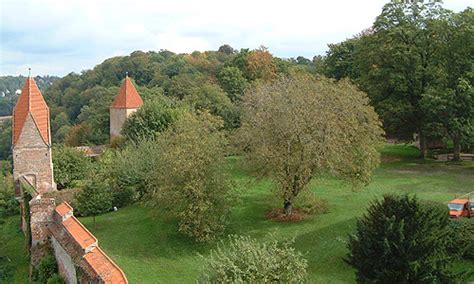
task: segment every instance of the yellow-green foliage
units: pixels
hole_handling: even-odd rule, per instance
[[[247,163],[253,167],[254,171],[262,176],[270,176],[277,184],[279,196],[285,201],[285,209],[291,213],[291,205],[298,194],[305,189],[313,176],[323,174],[331,174],[347,179],[356,184],[366,184],[370,181],[372,170],[379,165],[379,154],[375,147],[381,141],[383,132],[378,116],[370,105],[366,95],[349,82],[344,80],[336,82],[322,77],[318,78],[308,75],[302,74],[282,77],[273,82],[260,84],[246,94],[243,103],[242,125],[239,131],[239,138]]]
[[[205,112],[198,115],[187,113],[170,128],[158,136],[156,140],[160,154],[157,159],[155,167],[147,183],[148,189],[152,202],[156,208],[169,213],[178,220],[179,231],[200,241],[208,241],[214,239],[218,234],[222,233],[228,220],[232,202],[234,201],[233,187],[225,170],[224,151],[225,139],[221,131],[217,131],[223,127],[222,121]]]
[[[303,258],[302,254],[294,249],[291,242],[280,242],[273,240],[261,243],[254,239],[244,236],[230,236],[228,246],[222,242],[215,250],[212,250],[207,262],[205,270],[198,282],[203,283],[300,283],[305,281],[307,275],[306,270],[308,266],[307,260]]]

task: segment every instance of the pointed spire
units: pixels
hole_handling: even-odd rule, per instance
[[[50,145],[49,114],[49,109],[35,81],[31,77],[30,71],[24,86],[22,89],[21,94],[13,111],[13,135],[12,144],[15,145],[20,137],[21,132],[29,114],[31,115],[45,143]]]
[[[132,82],[128,76],[128,72],[126,72],[126,76],[123,82],[118,94],[113,103],[111,107],[114,108],[118,108],[133,109],[141,107],[143,104],[143,102],[135,87]]]

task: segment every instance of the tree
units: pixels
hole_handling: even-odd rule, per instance
[[[89,145],[92,139],[92,135],[93,131],[91,125],[87,123],[83,123],[74,126],[70,128],[65,137],[65,145],[73,147],[78,146]],[[63,131],[68,129],[66,129],[62,128]]]
[[[353,79],[357,78],[354,63],[354,55],[356,46],[359,41],[357,37],[348,39],[340,43],[328,45],[329,49],[326,53],[325,64],[325,75],[334,78],[338,80],[345,77]]]
[[[62,189],[68,187],[72,185],[74,181],[82,180],[86,179],[89,172],[90,166],[90,160],[86,157],[84,153],[74,148],[63,146],[57,146],[53,148],[53,155],[54,179],[58,186],[58,189]]]
[[[85,216],[93,216],[93,220],[94,228],[96,228],[96,216],[100,214],[104,213],[108,211],[112,208],[112,201],[113,197],[106,182],[100,179],[100,176],[96,176],[91,179],[84,187],[82,191],[78,192],[76,195],[76,200],[77,204],[75,207],[80,215]]]
[[[66,126],[70,126],[70,123],[67,115],[65,112],[61,112],[55,116],[51,123],[51,132],[54,138],[55,137],[57,136],[57,132],[63,127]],[[54,142],[64,142],[57,139],[56,138]]]
[[[163,97],[158,97],[153,100],[146,102],[142,107],[125,121],[122,130],[122,135],[127,139],[136,143],[142,140],[150,139],[154,138],[156,134],[163,131],[178,118],[182,110],[178,108],[177,104],[170,100]]]
[[[222,69],[217,76],[220,86],[225,90],[232,102],[236,102],[240,101],[248,84],[248,83],[240,69],[232,66],[229,66]]]
[[[348,244],[349,252],[347,262],[356,269],[357,281],[361,283],[375,283],[389,280],[394,283],[456,283],[456,276],[451,272],[452,258],[447,251],[450,245],[450,222],[445,205],[421,203],[417,198],[406,195],[402,196],[387,195],[381,200],[376,200],[372,202],[364,216],[358,220],[355,234],[351,236]]]
[[[211,255],[206,261],[206,267],[204,273],[198,281],[200,283],[304,283],[306,279],[308,263],[303,257],[301,253],[297,252],[292,246],[293,242],[280,242],[273,240],[264,243],[260,243],[256,240],[249,237],[241,236],[230,236],[228,245],[221,244],[217,249],[211,251]]]
[[[273,60],[273,55],[269,52],[267,48],[263,46],[259,48],[251,51],[248,55],[244,73],[249,81],[251,81],[259,79],[264,80],[268,80],[272,79],[276,77],[277,70]]]
[[[12,160],[12,153],[11,149],[12,141],[12,124],[11,120],[7,120],[0,124],[0,160]]]
[[[13,178],[9,172],[5,174],[0,172],[0,219],[7,216],[11,216],[17,214],[19,211],[19,206],[17,201],[15,198],[15,192],[13,182]]]
[[[439,1],[402,1],[392,0],[384,6],[382,13],[378,16],[371,29],[361,35],[353,58],[355,66],[352,70],[357,70],[359,75],[357,81],[363,90],[368,93],[381,116],[386,126],[388,122],[396,122],[397,124],[388,126],[397,130],[404,129],[400,132],[411,132],[409,136],[415,132],[419,134],[422,159],[426,156],[427,152],[426,144],[430,134],[426,126],[429,121],[422,107],[421,102],[423,96],[434,81],[437,67],[439,63],[435,55],[438,47],[436,41],[438,34],[436,23],[443,20],[446,16],[446,12],[441,6]],[[393,109],[403,109],[402,113],[395,113]],[[391,119],[394,114],[397,119]]]
[[[224,121],[224,129],[233,129],[238,127],[240,123],[239,119],[240,115],[237,108],[232,103],[223,90],[218,86],[214,84],[206,84],[192,91],[194,92],[184,100],[191,105],[194,109],[202,111],[203,110],[207,110],[213,115],[221,117]]]
[[[90,131],[87,136],[86,144],[91,144],[98,145],[107,143],[109,139],[110,113],[110,107],[112,104],[114,98],[118,92],[118,88],[114,87],[107,88],[99,87],[95,87],[88,91],[93,93],[93,97],[91,97],[87,105],[85,105],[81,108],[80,113],[77,118],[77,123],[85,123],[90,125]]]
[[[428,91],[423,98],[422,103],[426,113],[432,115],[432,124],[437,122],[444,126],[449,136],[453,139],[454,153],[454,160],[459,161],[460,159],[461,145],[462,141],[468,139],[474,129],[474,88],[466,79],[460,79],[457,88],[453,90],[448,88],[441,90],[435,88]]]
[[[229,55],[234,54],[235,50],[229,45],[227,44],[223,44],[225,45],[220,46],[218,50],[218,52],[219,52]]]
[[[64,112],[60,112],[51,122],[51,133],[53,136],[53,141],[56,143],[63,143],[66,138],[67,133],[71,130],[71,123],[70,123],[66,113]]]
[[[378,165],[379,155],[374,146],[381,141],[382,132],[378,116],[370,105],[367,97],[349,82],[342,80],[337,83],[325,78],[317,78],[305,74],[279,78],[275,82],[261,84],[246,94],[243,103],[242,125],[239,131],[239,139],[247,164],[252,166],[259,176],[270,176],[277,185],[277,193],[283,200],[286,214],[291,216],[293,203],[296,196],[305,189],[313,176],[325,173],[337,175],[348,179],[356,183],[361,182],[368,183],[373,169]]]
[[[435,53],[438,63],[435,74],[437,79],[430,87],[421,100],[421,104],[425,111],[430,117],[429,121],[433,124],[437,123],[443,126],[448,136],[453,140],[454,148],[454,160],[460,160],[461,144],[468,141],[474,128],[474,72],[472,63],[474,59],[474,31],[472,27],[474,24],[474,10],[469,8],[464,11],[457,14],[451,13],[446,20],[437,22],[436,29],[438,33],[435,41],[437,48]]]
[[[173,77],[172,78],[168,86],[166,86],[166,95],[172,97],[176,98],[180,100],[191,94],[193,90],[201,85],[207,81],[206,77],[199,73],[195,74],[182,73]]]
[[[249,81],[253,81],[259,79],[263,80],[267,80],[275,78],[277,71],[277,67],[275,64],[273,56],[266,47],[261,46],[260,48],[250,51],[247,49],[243,49],[234,57],[232,61],[232,65],[238,68],[242,71],[243,76]]]
[[[149,177],[155,170],[155,165],[161,153],[161,151],[154,139],[142,141],[136,144],[131,144],[119,151],[116,151],[102,155],[99,161],[101,165],[105,167],[105,173],[110,179],[110,184],[113,189],[114,199],[114,205],[119,207],[124,206],[134,201],[144,199],[147,192],[146,184]]]
[[[226,142],[223,134],[217,130],[222,127],[222,122],[206,113],[199,114],[199,116],[187,113],[177,121],[175,125],[159,135],[156,140],[161,151],[154,169],[154,173],[150,176],[148,187],[151,201],[155,208],[173,217],[177,218],[180,232],[199,241],[210,241],[223,231],[227,222],[234,199],[233,187],[225,171],[225,163],[223,150]]]

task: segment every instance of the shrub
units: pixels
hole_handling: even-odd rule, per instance
[[[448,283],[455,282],[456,276],[450,271],[453,259],[448,253],[450,236],[449,219],[445,206],[440,206],[429,203],[422,203],[417,198],[406,195],[402,196],[387,195],[381,200],[377,200],[371,203],[366,214],[357,223],[356,233],[350,237],[348,246],[350,252],[346,261],[356,269],[356,274],[358,283],[381,282],[389,280],[393,283]]]
[[[38,283],[47,283],[49,278],[51,277],[56,274],[57,274],[58,270],[56,260],[53,255],[48,255],[44,257],[43,257],[38,265],[34,271],[33,279]]]
[[[152,140],[130,145],[121,151],[117,151],[112,154],[109,161],[104,162],[101,157],[101,163],[108,163],[108,173],[110,176],[111,186],[113,187],[114,201],[113,205],[119,207],[124,206],[134,201],[142,198],[146,192],[146,179],[154,170],[156,161],[160,153],[160,149],[155,141]]]
[[[71,186],[74,181],[79,180],[85,179],[89,171],[90,167],[90,160],[80,151],[74,148],[62,146],[57,147],[53,148],[53,157],[54,177],[59,189]]]
[[[451,227],[452,231],[451,238],[452,236],[452,248],[450,249],[451,253],[458,255],[463,258],[468,259],[474,260],[474,221],[467,219],[455,219],[450,222]]]
[[[211,251],[211,255],[206,261],[206,266],[203,274],[197,282],[204,283],[291,283],[304,282],[306,278],[307,260],[303,258],[302,254],[296,251],[292,246],[293,242],[280,242],[273,240],[264,243],[260,243],[256,240],[249,237],[241,236],[229,236],[229,245],[225,246],[223,242],[216,249]]]
[[[76,194],[76,198],[77,204],[75,207],[77,209],[78,215],[87,216],[93,216],[94,228],[96,225],[96,216],[100,214],[104,213],[108,211],[112,208],[112,201],[113,197],[111,192],[107,184],[102,180],[98,177],[94,177],[91,181],[86,184],[82,191]]]
[[[47,284],[61,284],[65,283],[61,276],[58,274],[54,274],[47,280]]]
[[[122,133],[125,139],[137,143],[140,141],[154,138],[156,134],[163,131],[177,119],[182,111],[183,110],[177,108],[175,104],[170,100],[163,97],[159,97],[145,104],[136,112],[127,119],[124,124],[122,129]]]
[[[11,282],[9,281],[13,276],[14,269],[15,269],[13,265],[9,259],[3,256],[0,256],[0,283],[7,283]]]
[[[5,176],[0,173],[0,219],[7,216],[11,216],[15,215],[19,213],[19,206],[17,201],[15,198],[15,194],[14,190],[13,181],[11,176],[8,172]]]

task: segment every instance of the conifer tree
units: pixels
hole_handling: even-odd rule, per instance
[[[375,283],[389,280],[390,283],[455,283],[456,277],[451,270],[451,266],[453,259],[448,252],[451,240],[450,236],[449,219],[445,206],[431,203],[422,203],[415,197],[406,195],[402,196],[387,195],[381,200],[376,200],[370,205],[366,214],[358,221],[356,232],[349,240],[349,255],[346,261],[356,269],[357,281],[361,283]]]

